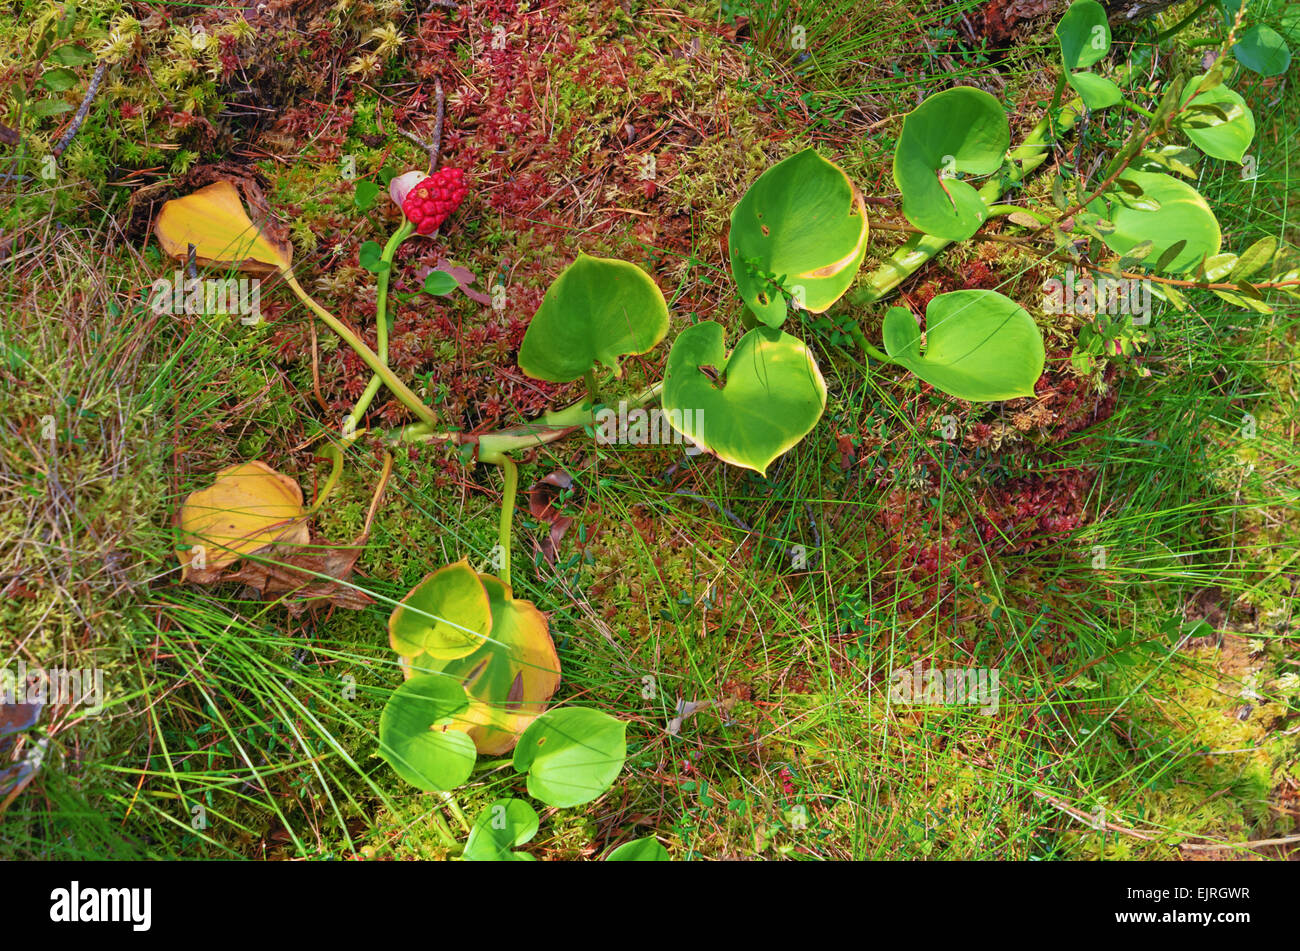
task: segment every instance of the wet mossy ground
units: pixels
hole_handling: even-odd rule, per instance
[[[489,568],[501,489],[499,473],[433,444],[400,448],[356,581],[378,599],[367,611],[327,609],[294,618],[231,587],[208,591],[177,587],[170,524],[177,502],[235,459],[260,458],[297,477],[311,498],[330,470],[314,449],[351,407],[369,373],[284,291],[267,284],[259,326],[221,317],[153,316],[139,304],[152,279],[173,269],[147,237],[159,203],[224,170],[255,180],[293,243],[299,279],[374,344],[375,278],[359,264],[364,241],[384,242],[399,220],[384,195],[359,209],[355,186],[428,161],[397,129],[428,135],[433,79],[449,94],[442,162],[466,168],[475,192],[438,237],[404,245],[395,268],[391,364],[456,428],[489,430],[579,398],[581,389],[526,380],[513,356],[548,283],[579,250],[645,265],[671,300],[674,333],[701,318],[740,326],[724,250],[730,207],[762,169],[810,144],[836,159],[870,196],[893,192],[887,166],[900,115],[915,105],[930,34],[892,33],[878,55],[845,73],[872,91],[843,96],[747,41],[705,4],[476,5],[474,12],[409,12],[402,3],[272,3],[262,15],[83,2],[65,33],[116,61],[50,187],[19,189],[0,221],[23,256],[7,263],[5,348],[7,446],[0,618],[26,658],[103,666],[118,706],[97,720],[54,715],[43,724],[59,755],[7,816],[0,850],[23,856],[114,841],[127,854],[433,858],[447,854],[428,818],[437,801],[404,788],[373,752],[379,709],[400,676],[387,648],[387,605],[433,568],[462,557]],[[1295,561],[1294,314],[1276,314],[1271,337],[1244,332],[1236,351],[1267,379],[1248,401],[1260,438],[1244,445],[1226,423],[1194,453],[1167,439],[1169,494],[1138,488],[1118,446],[1195,409],[1184,383],[1157,391],[1124,361],[1100,362],[1081,375],[1069,360],[1078,324],[1032,307],[1049,345],[1040,398],[991,407],[960,405],[851,353],[833,329],[843,312],[806,326],[832,390],[823,424],[764,480],[673,447],[602,447],[574,438],[526,459],[525,484],[559,467],[575,475],[583,493],[555,566],[539,558],[533,541],[546,532],[521,509],[515,520],[515,589],[549,614],[564,668],[563,698],[629,718],[629,764],[611,792],[586,808],[544,811],[537,856],[588,859],[636,835],[659,834],[675,857],[1228,857],[1203,845],[1287,836],[1296,827]],[[1030,306],[1047,269],[1007,243],[954,247],[900,290],[917,313],[936,292],[994,286]],[[919,658],[939,666],[1001,666],[1006,692],[997,715],[890,707],[888,673]],[[1015,105],[1013,139],[1031,127],[1051,93],[1050,22],[1030,23],[996,70],[968,75]],[[341,545],[361,532],[384,452],[376,438],[358,445],[314,532]],[[62,4],[38,3],[0,22],[0,53],[12,79],[52,100],[24,59],[27,37],[63,16]],[[417,294],[424,272],[446,260],[471,269],[481,292],[503,284],[507,306]],[[1266,229],[1276,196],[1250,204],[1226,178],[1206,187],[1233,235]],[[456,797],[467,815],[523,787],[509,766],[491,765]],[[1172,615],[1206,619],[1215,633],[1156,655],[1135,648]],[[16,120],[12,92],[1,107],[33,158],[50,151],[70,113]],[[659,377],[667,346],[630,362],[611,399]],[[409,420],[382,392],[368,422],[377,431]],[[73,817],[81,799],[114,821],[102,830]],[[942,50],[958,68],[984,68],[978,51]],[[878,230],[864,274],[899,238]],[[670,734],[678,700],[705,704]],[[1277,135],[1262,131],[1261,150],[1286,167]],[[1247,405],[1232,392],[1213,410],[1221,421]],[[1112,552],[1110,571],[1088,566],[1094,543]],[[955,447],[936,434],[951,413],[962,436]],[[53,448],[39,439],[43,416],[59,420]],[[1216,572],[1225,538],[1239,567]],[[1249,93],[1261,107],[1280,92],[1263,85]],[[874,338],[881,314],[853,313]],[[1045,175],[1026,190],[1050,202]],[[196,805],[209,821],[186,832]],[[61,95],[75,109],[84,84]],[[1278,112],[1297,114],[1290,90]]]

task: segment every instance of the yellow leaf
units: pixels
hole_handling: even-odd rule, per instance
[[[251,221],[234,186],[229,181],[218,181],[186,196],[166,202],[155,224],[155,233],[165,253],[182,261],[187,259],[189,246],[194,244],[197,263],[231,266],[255,273],[288,269],[292,258],[292,247],[274,242]]]
[[[493,629],[475,653],[449,661],[436,659],[425,653],[399,660],[407,678],[419,673],[439,673],[457,678],[467,688],[469,708],[456,715],[454,728],[467,732],[482,755],[502,756],[514,748],[520,734],[543,712],[561,683],[560,662],[550,635],[548,620],[531,602],[513,598],[511,589],[493,575],[478,575],[490,599]]]
[[[179,513],[180,545],[176,553],[183,570],[183,581],[196,571],[211,571],[227,566],[245,555],[274,544],[306,545],[310,540],[309,526],[304,518],[303,495],[297,482],[258,460],[229,467],[219,472],[213,485],[189,495]]]

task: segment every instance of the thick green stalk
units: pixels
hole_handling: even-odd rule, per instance
[[[508,589],[511,584],[511,530],[519,478],[517,465],[507,455],[501,454],[498,461],[503,471],[504,479],[504,488],[498,534],[498,542],[502,557],[500,579]]]
[[[439,421],[431,409],[397,377],[384,361],[345,325],[315,301],[300,285],[289,268],[285,267],[279,273],[296,296],[350,347],[354,350],[398,399],[426,424],[431,427],[436,427]]]
[[[1155,45],[1160,45],[1193,23],[1205,10],[1215,4],[1215,0],[1205,0],[1187,16],[1168,29],[1158,34],[1155,39]]]
[[[585,398],[575,404],[543,414],[531,423],[479,435],[439,431],[437,427],[422,423],[412,424],[389,433],[387,439],[394,444],[429,441],[477,445],[479,462],[498,463],[503,454],[511,451],[533,449],[554,442],[579,428],[594,425],[596,421],[591,401]],[[658,382],[627,399],[629,408],[642,407],[657,400],[662,390],[662,382]]]
[[[386,364],[388,359],[388,323],[386,309],[389,283],[396,252],[400,244],[415,233],[415,225],[404,216],[402,224],[390,238],[383,249],[377,283],[376,318],[377,349],[378,358]],[[359,427],[366,411],[383,381],[377,372],[372,377],[349,417],[351,430]]]

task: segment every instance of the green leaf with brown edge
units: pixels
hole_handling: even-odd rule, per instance
[[[814,313],[824,312],[848,290],[865,256],[869,225],[861,195],[841,169],[809,148],[772,166],[753,183],[732,211],[728,242],[731,270],[741,296],[758,320],[771,327],[781,327],[787,316],[787,292],[800,307]]]
[[[390,642],[393,650],[403,657],[413,657],[423,652],[439,660],[452,660],[476,652],[491,630],[492,616],[488,593],[466,558],[432,572],[408,592],[391,614],[389,622]]]

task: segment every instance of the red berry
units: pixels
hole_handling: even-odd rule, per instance
[[[420,234],[430,234],[440,226],[460,205],[468,193],[468,187],[464,183],[464,171],[457,168],[443,168],[421,182],[409,192],[402,206],[403,212],[415,225]]]

